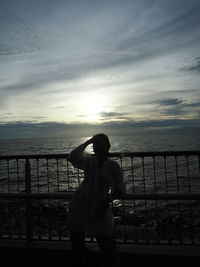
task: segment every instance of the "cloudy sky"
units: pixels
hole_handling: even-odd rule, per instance
[[[88,131],[106,130],[115,133],[128,132],[135,133],[143,131],[156,131],[199,130],[200,124],[200,0],[61,0],[0,0],[0,138],[11,137],[28,137],[46,135],[52,136],[78,133],[83,134]]]

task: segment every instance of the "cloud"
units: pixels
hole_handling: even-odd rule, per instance
[[[13,26],[7,26],[2,29],[1,32],[2,39],[0,43],[0,56],[16,55],[21,54],[26,54],[40,51],[48,48],[51,47],[54,40],[54,37],[48,32],[43,31],[36,28],[30,28],[24,25],[18,24],[20,25],[15,25],[14,29]]]
[[[184,100],[180,98],[161,98],[163,99],[158,99],[154,101],[151,102],[154,104],[156,104],[159,109],[159,113],[164,115],[171,116],[190,115],[192,114],[194,117],[194,113],[197,116],[200,105],[200,100],[193,100],[190,102],[184,99]]]
[[[54,109],[65,109],[67,107],[65,106],[58,106],[54,107]]]
[[[200,100],[195,101],[197,102],[189,103],[185,103],[184,102],[183,107],[192,107],[197,108],[195,107],[199,108],[200,106]]]
[[[114,112],[101,112],[100,115],[102,120],[123,120],[127,119],[129,114],[128,113]]]
[[[167,119],[163,120],[151,120],[135,121],[131,120],[123,121],[112,121],[106,122],[99,124],[92,124],[90,123],[86,124],[74,123],[69,124],[65,123],[49,122],[37,123],[33,121],[16,122],[8,123],[0,123],[0,138],[25,138],[48,137],[69,136],[73,137],[78,136],[90,136],[96,133],[101,132],[105,132],[111,135],[115,135],[117,134],[124,135],[131,134],[162,133],[177,132],[181,133],[184,128],[184,132],[200,132],[200,120],[198,119],[189,120],[179,119]]]
[[[193,72],[200,72],[200,57],[198,57],[195,59],[195,63],[191,66],[188,66],[181,68],[181,70]]]
[[[148,6],[148,12],[146,12],[146,6],[137,14],[135,16],[137,23],[128,25],[129,35],[127,34],[116,43],[116,50],[127,51],[134,51],[138,56],[124,58],[124,61],[130,62],[153,58],[176,51],[186,44],[192,44],[192,39],[194,36],[196,41],[199,40],[198,34],[200,22],[199,15],[199,3],[196,1],[191,2],[185,1],[177,1],[172,5],[159,1],[155,1],[156,5],[152,5]],[[145,3],[141,1],[141,3]]]
[[[163,98],[165,99],[161,99],[153,101],[153,103],[158,104],[160,106],[167,106],[178,105],[183,103],[183,100],[182,99],[174,98]]]

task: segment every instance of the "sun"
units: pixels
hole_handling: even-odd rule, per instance
[[[89,93],[82,98],[80,108],[81,113],[85,119],[89,122],[96,122],[100,120],[101,111],[102,113],[105,109],[106,103],[105,97],[103,95],[96,93]]]

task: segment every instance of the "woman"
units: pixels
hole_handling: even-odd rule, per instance
[[[114,251],[113,236],[114,224],[112,210],[110,204],[113,198],[121,197],[124,192],[124,187],[121,169],[118,163],[110,159],[109,156],[110,143],[108,137],[104,134],[97,134],[83,144],[74,149],[69,156],[69,160],[74,167],[84,170],[84,179],[74,196],[70,205],[69,214],[69,224],[70,236],[72,244],[72,251],[76,259],[80,258],[84,251],[84,242],[85,232],[88,231],[92,232],[96,238],[101,251],[109,266],[114,259]],[[86,156],[84,151],[89,144],[93,144],[94,156]]]

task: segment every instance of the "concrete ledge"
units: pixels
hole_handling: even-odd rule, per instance
[[[26,241],[18,240],[0,240],[1,262],[3,262],[3,266],[29,266],[33,264],[38,265],[38,263],[43,265],[62,266],[70,266],[68,263],[69,261],[71,245],[70,242],[62,241],[33,241],[31,244],[27,245]],[[135,261],[139,261],[141,263],[159,265],[162,263],[166,263],[170,264],[175,262],[184,264],[185,263],[190,263],[194,260],[200,260],[200,246],[196,246],[186,245],[182,246],[178,245],[169,245],[127,244],[117,244],[117,254],[119,257],[123,267],[130,266],[130,262],[135,264]],[[86,243],[86,246],[97,259],[99,256],[99,250],[98,246],[95,242],[93,243]]]
[[[121,253],[138,254],[164,255],[192,256],[200,257],[200,246],[184,245],[180,245],[150,244],[117,244],[116,246],[117,252]],[[71,243],[68,241],[33,241],[29,244],[27,244],[26,240],[9,240],[5,239],[5,240],[0,239],[0,248],[20,248],[37,249],[60,250],[66,251],[71,249]],[[98,246],[96,242],[91,243],[91,242],[86,243],[86,247],[91,250],[98,252],[99,250]]]
[[[141,244],[137,245],[133,244],[134,245],[130,245],[122,244],[124,245],[119,245],[117,246],[117,250],[121,253],[138,254],[143,255],[141,254],[156,256],[160,255],[171,256],[181,256],[200,257],[200,246],[182,245],[169,245],[161,244],[163,245],[157,244],[159,245],[145,244],[146,245]]]

